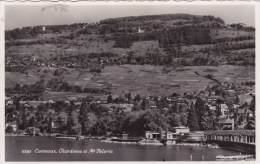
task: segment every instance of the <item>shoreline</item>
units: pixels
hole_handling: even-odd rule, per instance
[[[57,139],[66,139],[75,140],[92,141],[97,141],[105,143],[125,144],[145,145],[151,145],[164,146],[165,144],[152,143],[147,143],[143,144],[139,142],[143,140],[133,141],[130,139],[123,139],[117,138],[116,140],[112,139],[112,140],[107,138],[105,139],[99,139],[99,140],[96,138],[103,138],[101,137],[85,138],[81,139],[77,139],[77,136],[53,136],[49,135],[45,136],[37,136],[23,135],[9,134],[5,134],[5,137],[51,137]],[[193,146],[199,147],[219,148],[221,147],[215,146],[213,145],[215,144],[210,144],[192,143],[188,143],[182,142],[184,143],[178,143],[170,145],[165,145],[168,146],[190,146],[195,147]],[[97,139],[94,139],[95,138]]]
[[[144,144],[140,143],[141,140],[137,142],[133,142],[122,141],[124,142],[110,140],[108,139],[97,140],[91,139],[79,139],[71,137],[64,137],[56,138],[56,136],[34,136],[36,137],[25,135],[12,135],[8,134],[10,135],[5,135],[5,137],[31,137],[35,138],[40,137],[46,138],[44,137],[50,137],[56,139],[65,139],[79,141],[94,141],[104,143],[110,143],[118,145],[118,144],[125,145],[133,145],[150,146],[169,146],[173,147],[171,146],[191,147],[191,149],[194,147],[202,147],[212,149],[228,149],[232,151],[240,153],[244,151],[241,151],[241,149],[234,149],[231,147],[224,147],[217,145],[219,144],[209,143],[205,144],[199,143],[179,143],[167,145],[166,144],[150,143],[149,144],[145,143]],[[251,154],[253,153],[245,152],[243,153],[247,154]]]

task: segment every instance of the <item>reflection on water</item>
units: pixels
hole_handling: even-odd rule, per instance
[[[129,144],[111,143],[107,143],[96,141],[80,141],[68,139],[57,139],[49,137],[5,137],[6,141],[6,161],[161,161],[164,159],[167,161],[190,161],[192,156],[192,160],[197,161],[201,161],[204,155],[204,160],[209,161],[215,160],[215,155],[236,155],[240,153],[223,149],[212,149],[205,147],[177,146],[164,146],[142,145]],[[71,150],[71,149],[75,150],[86,151],[83,153],[59,153],[59,149]],[[42,151],[46,153],[35,153],[35,149],[44,150]],[[22,153],[21,154],[22,150],[31,150],[31,153]],[[49,150],[54,150],[58,153],[48,153]],[[100,148],[99,152],[96,151]]]

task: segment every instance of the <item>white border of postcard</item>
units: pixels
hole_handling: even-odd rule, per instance
[[[260,27],[260,2],[252,1],[198,1],[194,2],[184,1],[176,2],[170,1],[172,2],[166,1],[151,1],[153,2],[144,1],[146,2],[136,1],[119,2],[111,1],[104,2],[100,1],[89,2],[83,1],[77,2],[76,0],[72,0],[72,2],[46,2],[40,1],[42,2],[37,2],[37,0],[31,0],[31,2],[23,2],[23,0],[19,1],[6,0],[5,2],[1,1],[0,4],[0,87],[0,119],[0,146],[1,144],[0,153],[0,163],[5,163],[5,133],[4,129],[5,125],[4,112],[5,86],[5,73],[4,69],[5,64],[4,59],[5,61],[4,54],[5,56],[4,49],[4,41],[5,19],[5,6],[8,5],[50,5],[54,4],[75,5],[134,5],[255,5],[255,17],[256,39],[256,95],[260,94],[259,82],[260,78],[260,74],[257,74],[257,71],[260,71],[260,59],[258,55],[260,52],[259,48],[260,44],[260,31],[259,33]],[[250,162],[252,161],[247,161],[246,163],[260,163],[260,151],[259,146],[256,146],[256,161]],[[260,117],[258,109],[260,106],[260,100],[259,96],[256,96],[256,117],[258,118]],[[259,131],[260,122],[256,118],[256,136],[260,136]],[[228,163],[244,163],[244,162],[233,161]],[[115,163],[113,162],[94,162],[97,163]],[[259,140],[256,138],[256,145],[259,145]],[[56,162],[40,162],[43,163],[58,163]],[[22,162],[25,163],[39,163],[37,162]],[[189,162],[178,162],[176,163],[191,163]],[[162,163],[160,162],[148,162],[151,163]],[[90,163],[88,161],[83,161],[79,163],[86,162]],[[16,162],[7,162],[10,163],[18,163]],[[213,162],[216,163],[224,163],[222,162]],[[62,161],[59,163],[63,163],[66,161]],[[202,163],[200,162],[194,162],[192,163]],[[76,163],[75,161],[70,163]],[[129,161],[124,163],[130,163]],[[205,163],[211,163],[210,161]],[[175,163],[177,162],[171,161]]]

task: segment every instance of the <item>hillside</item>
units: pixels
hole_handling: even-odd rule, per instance
[[[42,80],[45,87],[44,91],[53,92],[69,92],[99,94],[107,94],[112,93],[121,94],[128,91],[137,91],[128,87],[129,82],[121,81],[116,78],[120,78],[117,73],[124,72],[124,76],[129,73],[129,77],[139,81],[149,78],[145,75],[140,75],[147,66],[137,66],[140,65],[149,65],[158,71],[155,76],[162,77],[168,73],[174,78],[169,78],[170,81],[180,76],[176,71],[186,67],[192,70],[188,73],[187,77],[193,78],[194,71],[202,69],[199,66],[210,66],[222,68],[221,65],[233,65],[234,68],[239,68],[239,73],[244,72],[242,66],[254,66],[255,62],[255,29],[240,23],[235,23],[227,26],[222,19],[211,16],[202,16],[183,14],[167,14],[165,15],[157,15],[117,18],[102,20],[98,23],[89,24],[85,23],[66,25],[59,25],[27,27],[6,31],[5,35],[6,39],[6,88],[9,88],[8,93],[15,93],[9,89],[18,84],[22,85],[24,84],[38,86],[40,80]],[[166,94],[166,90],[173,89],[177,90],[181,92],[187,91],[191,92],[192,89],[184,89],[184,86],[178,87],[180,82],[176,83],[170,82],[165,82],[165,85],[160,89],[156,91],[150,91],[154,94],[158,92]],[[197,84],[194,89],[200,89],[213,82],[204,78],[206,82],[199,77],[199,82],[206,84],[202,86]],[[132,83],[149,90],[147,87],[152,86],[153,79],[144,83]],[[129,72],[125,72],[118,66],[126,64],[130,65]],[[223,80],[222,76],[228,77],[229,71],[221,73],[220,80]],[[248,79],[244,79],[239,82],[254,80],[254,75],[250,75]],[[100,80],[105,82],[105,84],[96,83]],[[194,70],[189,66],[197,66]],[[105,74],[112,74],[109,78]],[[160,80],[153,83],[157,85]],[[188,84],[187,88],[194,84]],[[32,91],[37,93],[40,91]],[[147,94],[145,90],[143,93]]]

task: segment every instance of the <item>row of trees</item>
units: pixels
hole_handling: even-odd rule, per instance
[[[192,130],[209,130],[217,128],[216,124],[217,116],[215,112],[210,112],[203,101],[199,97],[195,104],[174,104],[170,108],[166,98],[156,101],[157,108],[150,108],[146,99],[139,96],[132,97],[128,93],[125,97],[129,100],[132,99],[134,106],[131,113],[125,111],[119,107],[112,107],[113,110],[91,102],[88,98],[82,98],[81,105],[77,105],[73,102],[69,102],[58,101],[53,104],[42,104],[35,108],[30,106],[19,105],[19,100],[18,98],[15,104],[6,106],[6,121],[11,122],[16,121],[19,129],[22,130],[28,127],[35,127],[39,128],[41,132],[57,132],[69,134],[101,135],[106,135],[108,131],[114,134],[128,133],[132,136],[142,136],[145,131],[158,131],[173,130],[173,127],[180,126],[187,126]]]
[[[50,80],[49,80],[47,84],[47,87],[53,91],[57,91],[60,92],[62,91],[67,92],[84,93],[88,93],[105,94],[110,94],[110,91],[106,90],[107,89],[97,88],[84,87],[77,85],[72,85],[66,82],[65,82],[59,78],[54,78]]]
[[[100,88],[96,88],[84,87],[76,85],[71,85],[68,83],[63,81],[59,78],[53,78],[47,82],[47,85],[45,84],[43,79],[40,80],[33,84],[29,85],[25,84],[25,85],[16,84],[14,88],[6,88],[6,94],[10,94],[27,95],[27,98],[30,94],[32,95],[28,97],[33,97],[35,96],[31,96],[36,94],[41,95],[46,91],[46,88],[53,90],[51,91],[56,91],[60,92],[64,91],[65,92],[86,93],[105,94],[110,94],[110,91]]]

